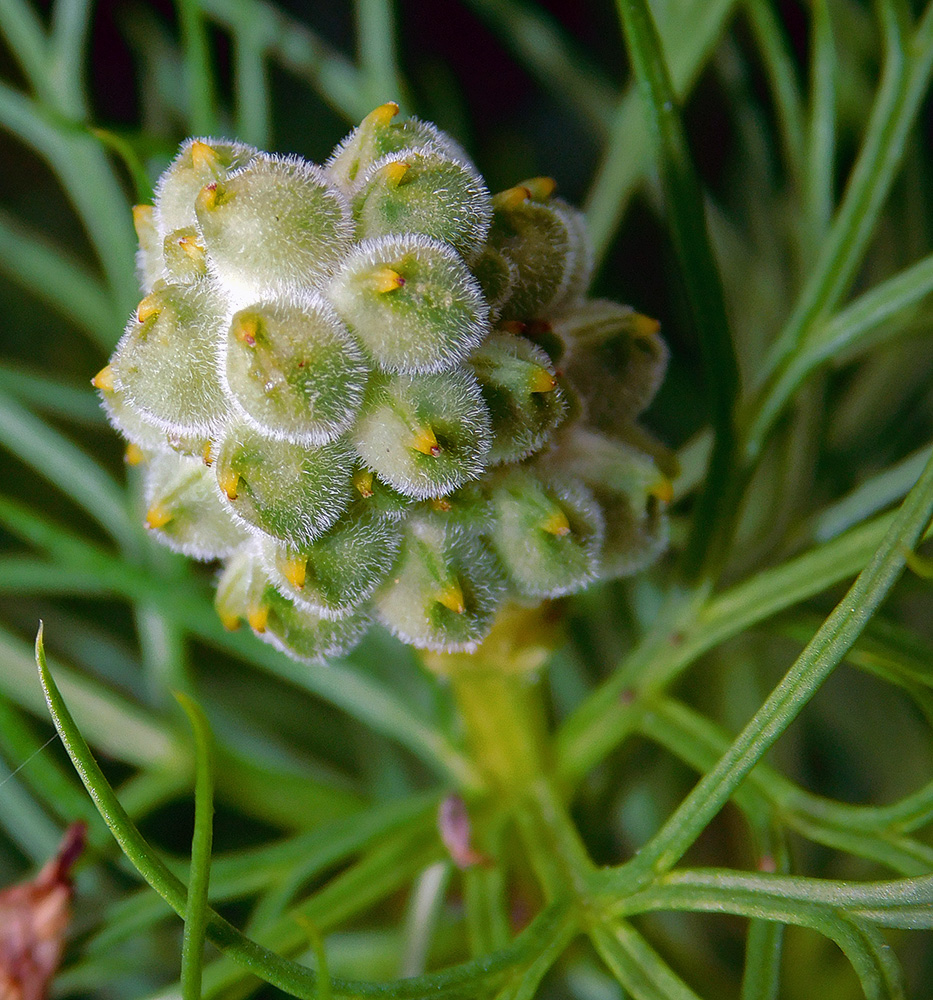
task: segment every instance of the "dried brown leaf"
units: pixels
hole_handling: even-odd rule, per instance
[[[0,1000],[45,1000],[51,980],[59,964],[64,946],[64,935],[70,921],[73,889],[69,871],[85,847],[86,824],[79,822],[71,825],[66,832],[58,851],[33,880],[12,886],[0,892]]]

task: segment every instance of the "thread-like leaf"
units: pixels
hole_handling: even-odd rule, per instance
[[[214,755],[209,724],[200,706],[184,693],[176,692],[175,696],[188,718],[195,738],[195,815],[182,947],[182,971],[181,975],[183,1000],[200,1000],[203,955],[208,919],[208,908],[213,832]]]
[[[703,193],[695,173],[679,113],[678,104],[657,31],[646,0],[617,0],[630,58],[660,150],[662,179],[668,220],[692,314],[693,326],[703,355],[714,440],[706,481],[694,514],[691,536],[685,554],[684,570],[688,579],[714,570],[724,554],[715,548],[723,544],[735,501],[727,485],[735,474],[736,440],[734,422],[739,389],[738,367],[723,296],[722,285],[707,231]]]

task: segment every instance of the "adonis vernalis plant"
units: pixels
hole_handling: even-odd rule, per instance
[[[933,70],[933,4],[927,0],[574,0],[378,0],[306,5],[265,0],[0,1],[0,246],[0,618],[0,996],[145,1000],[365,1000],[933,1000],[933,695],[930,566],[921,549],[933,519],[931,167],[927,110]]]

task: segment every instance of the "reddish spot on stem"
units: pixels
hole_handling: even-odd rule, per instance
[[[488,857],[471,846],[471,822],[463,799],[459,795],[453,794],[443,799],[438,810],[438,829],[443,843],[457,867],[463,869],[479,865],[487,866],[493,862]]]

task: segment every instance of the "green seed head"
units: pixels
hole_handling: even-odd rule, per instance
[[[229,175],[248,165],[259,152],[242,144],[203,138],[189,140],[183,144],[176,158],[163,174],[156,187],[154,213],[156,229],[163,240],[170,232],[196,226],[196,201],[200,191],[207,185],[223,182]]]
[[[133,210],[140,245],[137,267],[144,296],[109,364],[94,380],[111,420],[146,463],[147,524],[155,538],[194,558],[224,561],[215,604],[227,628],[245,622],[261,637],[297,659],[320,660],[351,648],[376,620],[412,646],[443,652],[468,652],[484,640],[505,600],[533,601],[577,591],[596,579],[632,573],[656,559],[665,546],[671,455],[635,424],[663,378],[667,352],[653,322],[618,304],[585,299],[593,260],[581,214],[553,196],[553,181],[536,177],[493,197],[461,148],[431,124],[399,117],[394,103],[373,110],[321,168],[295,157],[275,157],[233,142],[199,138],[185,143],[157,186],[155,204]]]
[[[567,346],[567,355],[562,369],[578,388],[589,424],[612,434],[636,419],[651,402],[663,378],[667,363],[667,348],[660,336],[657,322],[616,303],[598,300],[582,304],[555,323],[555,331]]]
[[[375,608],[380,620],[402,640],[418,647],[435,650],[459,651],[471,649],[488,633],[496,610],[505,594],[504,582],[494,557],[481,538],[444,527],[435,521],[414,517],[408,522],[398,563],[375,597]]]
[[[343,618],[357,610],[385,580],[394,565],[401,546],[402,534],[399,526],[358,508],[351,509],[328,531],[316,540],[299,548],[269,539],[261,546],[261,555],[269,577],[280,591],[298,605],[327,618]]]
[[[452,160],[469,164],[469,160],[458,144],[431,124],[412,118],[398,118],[398,105],[391,101],[373,110],[349,136],[338,145],[325,166],[327,173],[339,186],[351,192],[359,189],[366,181],[374,165],[383,158],[402,151],[426,151],[435,152]]]
[[[232,423],[220,443],[215,466],[217,482],[231,515],[246,526],[286,543],[307,544],[322,534],[334,524],[352,499],[351,469],[354,457],[349,444],[342,439],[317,447],[274,439],[247,425]]]
[[[492,443],[489,456],[490,464],[517,462],[540,449],[563,420],[567,409],[565,393],[561,388],[550,360],[544,350],[525,338],[505,332],[494,332],[472,356],[471,366],[480,384],[482,394],[492,420]]]
[[[515,590],[522,597],[554,597],[579,590],[598,576],[600,550],[604,531],[603,514],[597,502],[580,480],[573,478],[548,480],[523,469],[515,469],[505,475],[492,494],[495,516],[491,538],[493,546]]]

